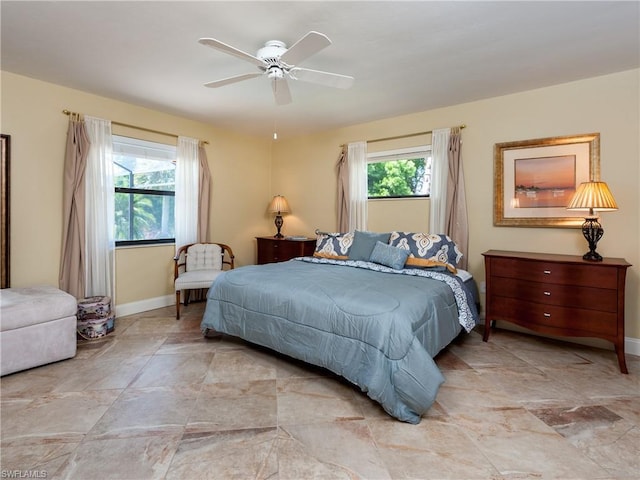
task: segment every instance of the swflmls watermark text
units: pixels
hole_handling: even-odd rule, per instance
[[[0,478],[5,479],[43,479],[47,478],[47,471],[43,470],[8,470],[4,469],[0,471]]]

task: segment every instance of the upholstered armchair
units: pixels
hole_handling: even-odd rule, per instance
[[[190,291],[196,289],[208,289],[216,278],[225,268],[234,269],[234,255],[232,250],[229,246],[219,243],[195,243],[182,246],[178,249],[175,257],[174,280],[176,295],[176,319],[180,319],[181,290],[185,290],[184,306],[188,306]]]

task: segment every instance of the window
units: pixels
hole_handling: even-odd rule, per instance
[[[368,199],[387,198],[397,198],[428,197],[430,193],[431,175],[431,146],[426,146],[368,154],[367,162],[368,192]]]
[[[175,236],[174,202],[175,198],[175,172],[176,150],[175,146],[141,140],[132,138],[113,135],[113,153],[115,196],[115,234],[116,246],[164,243],[173,243]]]

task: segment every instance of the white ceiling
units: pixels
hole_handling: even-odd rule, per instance
[[[503,2],[423,1],[348,2],[344,1],[251,2],[109,1],[1,1],[1,69],[8,71],[251,134],[271,135],[275,120],[280,138],[442,107],[640,67],[640,3],[636,1]],[[206,82],[256,70],[250,63],[199,44],[200,37],[212,37],[253,55],[268,40],[277,39],[291,45],[311,29],[326,34],[334,43],[301,63],[302,67],[351,75],[357,80],[350,90],[340,90],[298,81],[289,83],[294,103],[276,108],[268,78],[261,77],[216,89],[204,88]]]

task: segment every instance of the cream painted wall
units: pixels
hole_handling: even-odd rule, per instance
[[[335,166],[342,143],[393,136],[464,124],[462,149],[470,222],[469,269],[477,279],[484,279],[483,252],[489,249],[498,249],[573,254],[582,254],[589,249],[580,231],[575,229],[504,227],[493,227],[493,149],[495,143],[584,133],[599,132],[601,140],[601,178],[608,183],[620,207],[618,211],[602,214],[605,234],[597,249],[604,256],[624,258],[634,266],[628,270],[626,295],[626,336],[640,340],[640,124],[639,115],[640,69],[546,88],[352,126],[303,137],[279,140],[274,149],[272,182],[274,191],[286,195],[295,210],[295,217],[285,221],[289,232],[311,233],[316,227],[329,232],[337,227]],[[397,208],[375,213],[368,228],[386,230],[413,223],[415,213],[406,202],[396,201]],[[375,150],[396,148],[428,142],[428,137],[416,137],[411,140],[370,144]]]
[[[430,203],[429,199],[423,198],[418,199],[382,199],[370,200],[368,204],[368,229],[375,232],[392,231],[421,232],[428,231],[429,225],[429,213]]]
[[[270,142],[215,128],[209,125],[6,72],[1,72],[1,132],[11,135],[12,148],[11,171],[11,285],[17,287],[43,283],[57,285],[60,259],[62,227],[62,180],[68,118],[61,113],[64,109],[166,132],[207,140],[206,150],[213,179],[213,194],[210,231],[212,240],[229,244],[234,250],[238,266],[255,263],[255,236],[266,233],[267,229],[264,219],[264,209],[270,197],[270,169],[271,159]],[[116,304],[138,302],[174,294],[172,272],[175,246],[160,246],[118,249],[116,255]],[[147,139],[176,144],[174,138],[113,126],[114,133],[127,134]]]
[[[239,265],[255,263],[255,236],[273,233],[273,218],[266,214],[266,206],[272,194],[284,194],[294,210],[286,217],[283,233],[312,235],[315,229],[332,230],[336,229],[336,161],[343,142],[399,135],[465,123],[468,128],[463,131],[463,154],[470,219],[469,270],[480,280],[484,275],[482,252],[488,249],[501,249],[578,254],[586,252],[586,243],[577,229],[565,229],[493,227],[492,222],[493,188],[493,145],[499,142],[584,133],[601,132],[601,178],[609,183],[621,209],[602,216],[605,234],[597,249],[605,256],[623,257],[633,264],[627,275],[626,336],[640,340],[640,223],[639,69],[616,74],[348,127],[316,134],[271,142],[217,129],[205,124],[1,71],[1,132],[12,136],[11,249],[12,285],[21,286],[42,283],[57,284],[61,237],[62,175],[67,119],[60,111],[67,109],[149,128],[209,140],[207,151],[214,181],[211,238],[232,245]],[[117,250],[117,287],[118,305],[173,294],[170,271],[173,248],[167,246]],[[424,218],[418,205],[400,202],[373,205],[370,229],[427,229],[427,200]],[[382,150],[429,143],[429,136],[372,144],[370,149]]]

